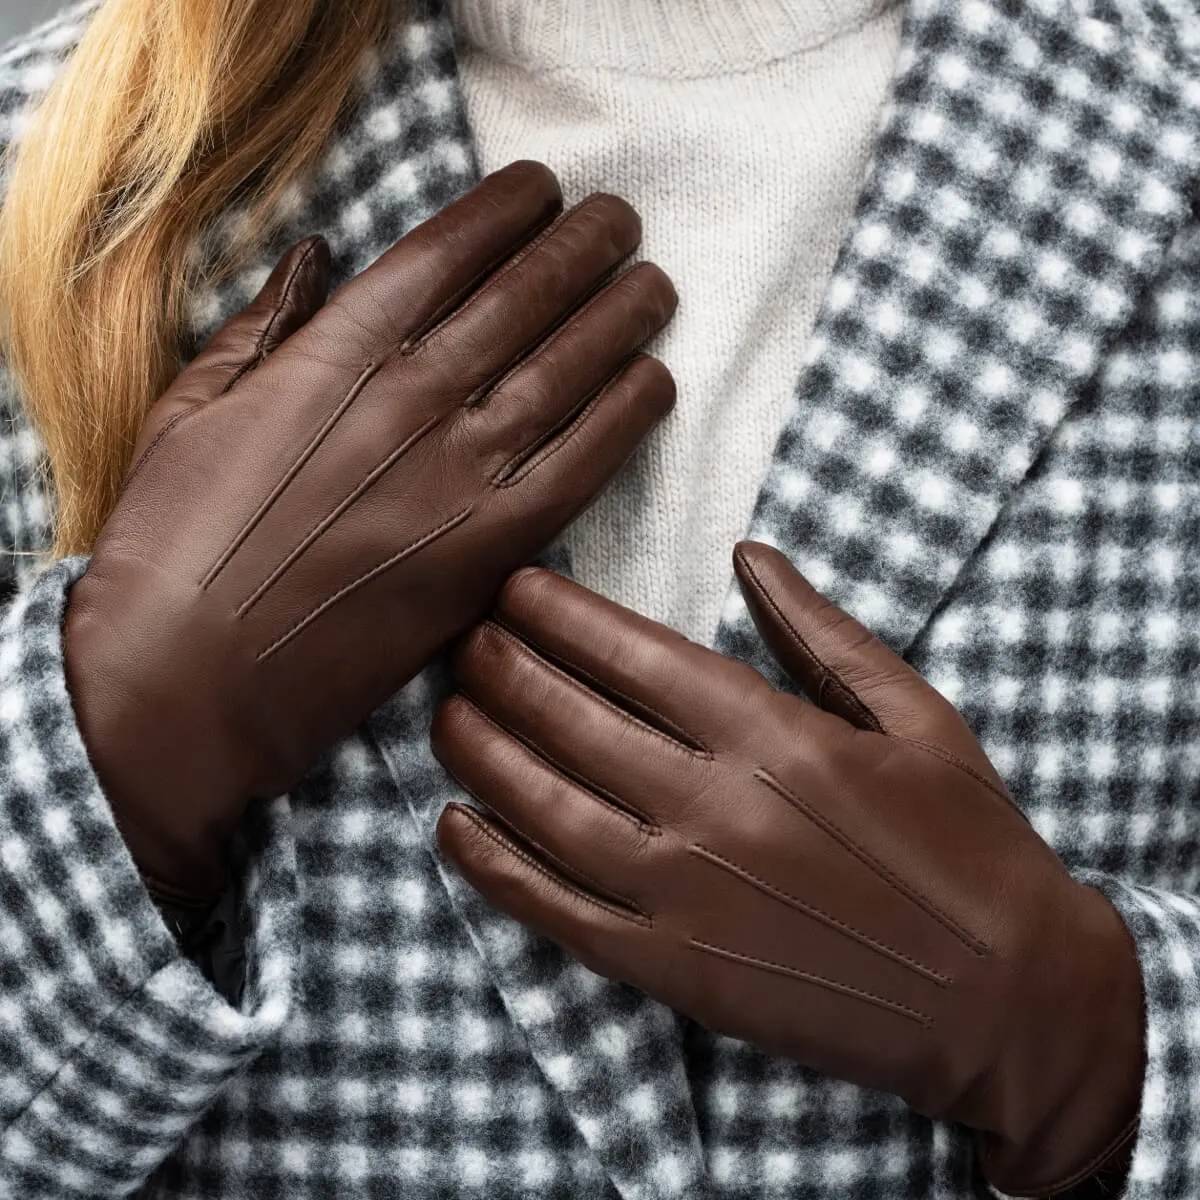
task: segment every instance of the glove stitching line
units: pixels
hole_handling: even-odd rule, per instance
[[[478,387],[466,403],[469,407],[493,402],[513,377],[545,356],[550,349],[567,334],[577,329],[600,301],[627,287],[627,282],[638,277],[649,264],[640,264],[619,275],[619,263],[601,276],[583,302],[543,336],[524,357],[520,357],[490,382]],[[652,334],[648,334],[636,343],[618,363],[614,371],[598,382],[588,395],[605,387],[637,354],[637,348],[644,344]]]
[[[563,889],[576,896],[579,900],[599,908],[618,918],[645,928],[653,928],[653,920],[634,913],[624,912],[617,907],[587,893],[577,886],[548,869],[506,837],[479,813],[465,805],[452,803],[449,807],[465,815],[477,829],[511,855],[524,862],[529,867]]]
[[[225,395],[248,373],[264,359],[264,348],[289,302],[298,280],[304,268],[315,252],[319,242],[314,236],[305,252],[293,268],[285,282],[281,296],[266,326],[262,329],[256,342],[252,359],[246,361],[222,389],[219,395]]]
[[[122,491],[127,489],[152,455],[159,444],[168,433],[185,418],[194,415],[204,406],[197,404],[173,415],[162,427],[139,457],[126,476],[122,484]]]
[[[402,357],[407,357],[417,352],[424,342],[461,311],[460,305],[474,293],[503,264],[524,247],[529,248],[531,234],[535,243],[541,241],[565,214],[560,213],[556,216],[544,217],[541,223],[523,229],[462,286],[440,305],[413,331],[398,344],[395,351]],[[439,213],[432,220],[443,214]]]
[[[1036,1185],[1020,1189],[1021,1195],[1040,1200],[1051,1200],[1101,1172],[1105,1165],[1126,1147],[1129,1141],[1138,1131],[1141,1119],[1140,1112],[1097,1154],[1084,1166],[1062,1181],[1044,1185]],[[986,1144],[982,1148],[981,1157],[985,1163],[994,1156],[993,1146]]]
[[[706,749],[698,751],[689,745],[680,743],[666,733],[617,705],[600,692],[590,689],[550,659],[542,656],[503,626],[490,619],[484,625],[516,646],[518,650],[568,683],[571,688],[580,692],[586,697],[596,701],[616,715],[623,721],[629,722],[648,732],[678,752],[686,753],[689,757],[710,760],[713,754]],[[671,724],[649,705],[638,705],[666,723]],[[607,684],[597,683],[597,687],[606,688]],[[630,703],[637,703],[626,697],[622,697]],[[614,694],[621,695],[613,688]]]
[[[419,537],[399,551],[351,581],[320,603],[256,656],[256,661],[262,661],[271,656],[299,634],[304,628],[339,601],[371,580],[464,522],[471,514],[473,506],[469,505],[457,514],[425,534]]]
[[[597,196],[589,196],[559,216],[523,247],[515,256],[511,256],[502,268],[493,274],[483,287],[473,293],[464,304],[448,313],[425,333],[416,338],[410,337],[401,348],[401,353],[407,356],[415,353],[432,338],[449,322],[468,312],[497,287],[583,209],[596,201]],[[511,367],[510,363],[503,369],[506,374]],[[621,260],[628,256],[622,255]]]
[[[200,580],[199,587],[206,590],[223,570],[235,553],[265,517],[285,490],[320,447],[351,405],[378,371],[380,364],[372,361],[367,363],[344,397],[332,411],[304,449],[274,486],[271,491]]]
[[[663,831],[659,825],[643,811],[632,804],[618,798],[581,773],[568,769],[542,747],[534,745],[530,740],[514,729],[504,724],[485,711],[469,697],[460,693],[462,699],[486,722],[499,732],[514,740],[536,758],[542,760],[566,782],[584,790],[623,819],[630,822],[645,836],[661,836]]]
[[[899,1002],[791,966],[743,954],[689,937],[687,945],[715,956],[745,963],[857,998],[905,1016],[928,1028],[935,1023],[930,1015]]]
[[[245,615],[313,543],[358,499],[411,449],[441,422],[442,416],[436,415],[411,434],[404,442],[368,471],[366,476],[345,495],[334,508],[312,526],[301,541],[273,571],[237,609],[235,615],[240,618]]]
[[[672,733],[685,748],[693,750],[697,756],[712,760],[713,752],[702,741],[689,733],[648,703],[631,696],[611,683],[599,680],[595,675],[564,653],[550,650],[530,634],[513,630],[492,617],[488,622],[503,630],[520,643],[534,649],[551,666],[561,664],[581,677],[600,692],[607,691],[620,698],[635,709],[640,709],[650,713]]]
[[[126,490],[151,456],[161,440],[183,419],[205,408],[204,402],[194,403],[168,420],[155,436],[140,456],[123,481],[122,490]],[[285,287],[285,292],[270,321],[268,330],[274,325],[288,299],[288,295],[296,276],[316,248],[315,240],[294,270]],[[250,369],[250,363],[245,363],[226,384],[217,395],[225,396]],[[258,339],[254,353],[255,358],[260,358],[267,334],[265,330]]]
[[[788,892],[769,883],[744,867],[724,857],[700,842],[688,848],[697,857],[705,858],[736,876],[741,877],[769,895],[819,921],[848,934],[854,939],[905,965],[943,987],[954,982],[951,978],[893,947],[870,936],[852,925],[813,905],[809,904]]]
[[[906,743],[923,750],[966,773],[1019,813],[1027,819],[1026,815],[1015,802],[1013,798],[985,776],[955,754],[934,743],[929,743],[916,738],[899,735],[890,735],[900,742]]]
[[[991,952],[991,947],[962,929],[954,920],[933,902],[901,880],[851,837],[784,785],[769,772],[760,768],[755,771],[754,776],[773,790],[802,814],[832,837],[876,874],[952,933],[965,947],[978,957],[987,957]]]
[[[872,732],[886,733],[885,727],[873,711],[815,652],[762,584],[753,566],[745,557],[741,555],[741,561],[756,592],[767,605],[786,629],[798,648],[816,669],[823,685],[841,694],[852,710],[856,712]]]
[[[621,376],[608,381],[573,407],[557,430],[552,429],[541,438],[534,439],[533,444],[512,457],[489,481],[494,488],[509,488],[520,483],[576,435]],[[512,468],[514,463],[518,464],[511,475],[505,474]]]
[[[593,888],[602,896],[624,905],[649,920],[649,915],[639,904],[599,881],[589,873],[578,867],[570,864],[504,814],[493,804],[485,800],[468,784],[456,776],[456,781],[461,788],[486,809],[495,823],[507,829],[516,837],[530,845],[568,877],[574,875]]]

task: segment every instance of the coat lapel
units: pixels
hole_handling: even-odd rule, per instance
[[[1198,154],[1200,80],[1160,9],[1130,13],[1108,3],[1089,16],[1072,0],[912,0],[906,14],[903,45],[868,178],[823,303],[796,396],[753,516],[750,535],[778,545],[816,585],[903,652],[923,628],[1067,411],[1086,400],[1100,372],[1121,370],[1121,356],[1108,353],[1189,211]],[[761,649],[734,588],[716,639],[720,649],[761,661]]]

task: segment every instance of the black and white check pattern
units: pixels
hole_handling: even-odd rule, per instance
[[[791,415],[751,524],[755,535],[778,544],[830,595],[875,627],[961,707],[1037,827],[1079,875],[1101,886],[1124,913],[1137,941],[1147,987],[1149,1067],[1130,1200],[1200,1198],[1200,698],[1200,362],[1200,229],[1190,211],[1200,169],[1200,20],[1179,0],[910,0],[898,76],[856,219],[836,269]],[[602,981],[486,906],[437,861],[431,827],[454,788],[430,757],[425,737],[441,674],[430,670],[321,761],[293,796],[253,815],[246,837],[247,987],[240,1010],[229,1008],[175,952],[117,837],[70,714],[57,637],[65,593],[83,560],[36,569],[48,522],[36,442],[1,374],[10,428],[0,440],[0,527],[9,600],[0,631],[0,1196],[313,1197],[495,1197],[965,1200],[983,1194],[961,1132],[910,1115],[900,1102],[812,1075],[689,1025],[631,990]],[[446,22],[434,6],[398,2],[394,38],[275,244],[231,287],[197,297],[194,344],[251,296],[285,243],[311,230],[327,234],[344,280],[476,177]],[[0,142],[20,132],[20,112],[45,87],[95,0],[0,54]],[[735,594],[717,644],[770,669]]]

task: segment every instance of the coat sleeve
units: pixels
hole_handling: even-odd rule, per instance
[[[16,400],[14,387],[0,360],[0,1195],[33,1200],[127,1196],[138,1191],[234,1077],[268,1044],[289,1015],[295,954],[295,874],[286,800],[252,814],[247,824],[246,869],[238,875],[246,982],[237,1005],[228,1004],[180,952],[126,850],[77,728],[63,670],[61,625],[70,588],[87,566],[83,558],[48,562],[50,503],[40,470],[40,444]],[[0,159],[97,8],[100,0],[82,0],[16,42],[0,47]]]
[[[245,949],[245,987],[237,1006],[227,1003],[178,949],[125,848],[77,728],[63,670],[61,626],[70,588],[87,567],[83,557],[50,563],[28,551],[47,526],[32,431],[13,416],[11,388],[0,366],[0,400],[10,400],[0,434],[0,1080],[0,1194],[26,1198],[117,1197],[137,1191],[232,1079],[268,1044],[289,1015],[295,947],[295,874],[286,800],[264,808],[248,822],[247,868],[240,882]]]

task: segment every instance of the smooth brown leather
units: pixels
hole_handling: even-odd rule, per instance
[[[69,600],[65,626],[66,670],[84,740],[133,857],[160,897],[202,904],[220,890],[229,840],[250,798],[280,795],[297,782],[318,756],[426,665],[441,645],[484,615],[509,572],[537,555],[597,494],[674,402],[670,372],[637,349],[669,319],[677,299],[668,278],[650,263],[613,275],[640,241],[640,221],[628,203],[596,194],[563,215],[560,188],[547,167],[522,162],[504,169],[408,235],[326,301],[329,251],[318,238],[296,246],[249,311],[230,323],[153,408],[138,441],[120,500]]]
[[[545,570],[521,570],[504,588],[492,618],[469,633],[455,659],[460,692],[439,707],[432,735],[437,757],[487,811],[451,804],[439,820],[441,850],[497,906],[566,947],[597,973],[628,982],[707,1026],[836,1077],[900,1095],[922,1114],[971,1126],[989,1182],[1011,1195],[1049,1195],[1091,1175],[1128,1140],[1138,1113],[1142,1072],[1142,991],[1132,940],[1116,911],[1098,891],[1076,882],[1024,818],[958,712],[894,653],[809,586],[777,551],[745,542],[734,553],[737,574],[754,619],[776,657],[816,704],[777,691],[758,674]]]

